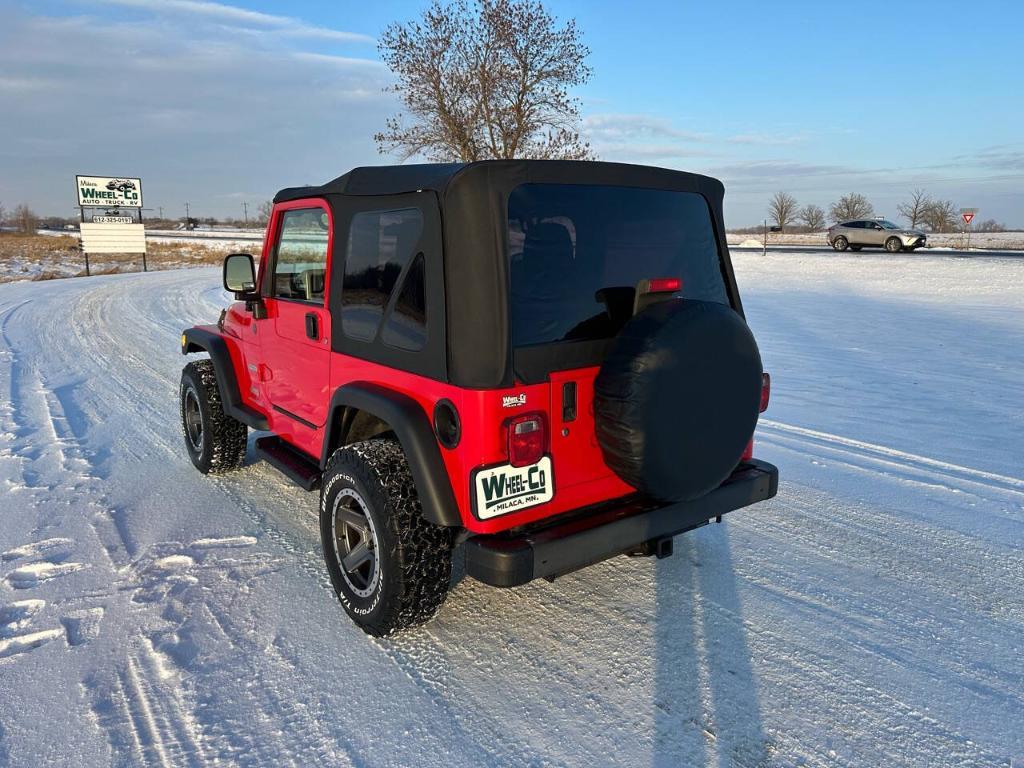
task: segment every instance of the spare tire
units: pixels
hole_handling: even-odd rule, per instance
[[[648,307],[631,319],[616,338],[595,380],[594,412],[597,438],[607,465],[627,483],[644,493],[667,502],[695,499],[718,487],[735,469],[754,431],[758,417],[762,382],[762,365],[756,341],[742,317],[727,305],[688,299],[663,301]]]

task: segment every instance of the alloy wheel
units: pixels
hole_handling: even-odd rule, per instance
[[[365,502],[357,491],[351,488],[342,488],[335,500],[332,515],[334,555],[343,578],[351,590],[360,597],[368,597],[376,588],[380,573],[377,555],[377,534]]]
[[[196,453],[201,453],[203,446],[203,429],[202,416],[197,396],[195,390],[190,387],[185,391],[184,412],[185,431],[190,444]]]

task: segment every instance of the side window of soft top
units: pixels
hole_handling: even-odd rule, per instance
[[[413,351],[424,348],[427,338],[424,255],[416,251],[424,226],[423,214],[419,208],[398,209],[360,212],[354,215],[350,224],[344,269],[344,278],[341,299],[341,323],[345,336],[362,341],[374,341],[379,335],[383,343],[401,349]]]

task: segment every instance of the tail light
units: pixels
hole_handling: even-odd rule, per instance
[[[507,451],[509,460],[512,466],[519,467],[530,465],[538,462],[546,454],[548,439],[547,421],[542,413],[535,413],[515,417],[506,422],[507,436]]]
[[[771,385],[771,378],[769,373],[765,372],[762,375],[762,385],[759,409],[761,413],[765,412],[769,404]]]
[[[682,282],[680,278],[654,278],[646,281],[646,285],[641,284],[641,292],[646,293],[674,293],[681,290]]]

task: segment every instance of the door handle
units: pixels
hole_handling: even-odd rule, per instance
[[[307,337],[313,340],[319,340],[319,327],[318,316],[316,313],[310,312],[305,315],[305,328]]]

